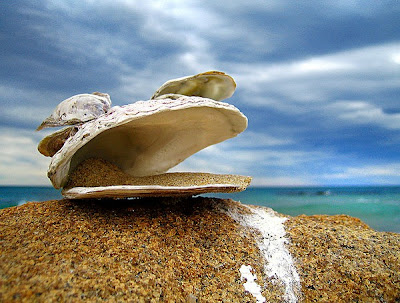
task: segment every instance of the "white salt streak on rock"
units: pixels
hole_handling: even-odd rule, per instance
[[[222,209],[223,212],[227,214],[242,226],[257,230],[260,234],[257,243],[260,250],[265,259],[264,272],[269,277],[283,283],[285,289],[284,298],[285,302],[297,302],[301,293],[300,278],[295,268],[293,259],[286,247],[288,241],[285,237],[286,232],[283,224],[288,218],[279,217],[272,209],[242,205],[252,212],[249,214],[239,212],[239,208]]]
[[[258,303],[263,303],[266,301],[264,296],[263,296],[261,292],[261,287],[254,281],[257,279],[256,275],[251,273],[252,267],[249,265],[242,265],[240,269],[241,276],[241,280],[246,280],[246,281],[243,286],[244,286],[245,290],[252,294],[256,299]]]

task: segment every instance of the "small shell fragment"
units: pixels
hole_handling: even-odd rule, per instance
[[[91,94],[81,94],[73,96],[63,101],[58,105],[50,116],[44,120],[36,130],[38,131],[44,128],[80,124],[94,119],[107,112],[111,106],[111,100],[109,95],[104,93],[95,92]]]
[[[67,139],[72,136],[77,132],[77,127],[73,126],[69,127],[67,127],[62,129],[47,136],[41,140],[38,146],[38,151],[42,154],[47,157],[52,157],[57,151],[61,149]]]
[[[210,71],[191,76],[170,80],[163,84],[154,94],[151,99],[159,98],[167,94],[176,94],[180,95],[204,97],[219,101],[223,100],[232,96],[236,88],[236,84],[232,77],[222,72],[216,71]]]

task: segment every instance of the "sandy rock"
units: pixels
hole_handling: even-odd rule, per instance
[[[359,219],[343,215],[331,216],[324,215],[318,216],[307,216],[303,215],[289,219],[286,223],[286,228],[290,242],[289,249],[292,255],[297,261],[296,267],[301,278],[302,290],[305,299],[321,302],[400,302],[400,233],[377,232],[371,229]]]
[[[204,198],[168,199],[150,199],[94,201],[65,200],[30,203],[16,207],[0,210],[0,301],[84,301],[153,302],[264,302],[347,302],[352,301],[391,302],[400,301],[400,234],[375,232],[357,219],[345,216],[308,216],[290,217],[278,214],[267,208],[245,206],[235,201]]]

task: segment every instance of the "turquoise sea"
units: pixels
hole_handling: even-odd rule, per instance
[[[353,187],[268,187],[264,188],[252,187],[241,193],[227,194],[210,194],[210,196],[221,198],[231,198],[246,204],[259,205],[269,207],[281,213],[294,216],[302,214],[310,215],[317,214],[345,214],[359,218],[373,228],[379,231],[388,231],[400,233],[400,186]],[[0,208],[10,207],[20,205],[29,201],[42,201],[62,198],[60,192],[50,187],[18,187],[0,186]]]

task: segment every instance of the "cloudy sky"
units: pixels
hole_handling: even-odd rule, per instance
[[[284,1],[254,0],[250,1],[214,0],[137,1],[119,0],[41,1],[0,1],[0,184],[51,185],[46,176],[49,160],[36,151],[37,142],[51,131],[34,132],[35,128],[48,116],[59,102],[75,94],[97,91],[110,93],[114,106],[148,99],[159,86],[168,80],[209,70],[221,70],[233,76],[237,83],[237,90],[229,102],[238,107],[249,119],[249,128],[238,137],[208,148],[186,160],[177,169],[253,175],[255,185],[345,185],[400,184],[400,1],[392,1]]]

